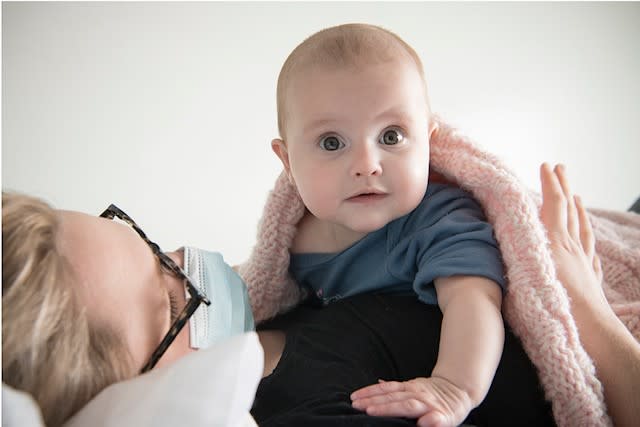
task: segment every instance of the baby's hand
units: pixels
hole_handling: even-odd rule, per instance
[[[353,407],[375,416],[386,416],[412,418],[417,418],[417,425],[421,427],[432,426],[442,427],[449,426],[457,426],[461,424],[473,408],[472,402],[467,392],[442,377],[431,377],[429,378],[417,378],[409,381],[401,382],[392,381],[388,382],[381,381],[380,383],[362,388],[352,393],[351,398]]]

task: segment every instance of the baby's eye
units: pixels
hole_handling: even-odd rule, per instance
[[[382,135],[379,142],[385,145],[395,145],[403,142],[404,138],[403,134],[399,131],[395,129],[387,129]]]
[[[320,142],[320,146],[323,150],[330,151],[335,151],[343,147],[345,145],[335,136],[329,136],[322,138]]]

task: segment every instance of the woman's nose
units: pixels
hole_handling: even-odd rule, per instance
[[[358,144],[353,151],[353,157],[351,169],[351,175],[355,177],[379,176],[382,172],[381,162],[379,150],[373,144],[367,143]]]

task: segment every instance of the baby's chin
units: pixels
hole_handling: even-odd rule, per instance
[[[349,221],[349,224],[345,224],[344,226],[349,229],[356,233],[361,234],[368,234],[376,231],[382,228],[394,220],[405,215],[399,215],[383,217],[367,218],[360,218],[355,221]]]

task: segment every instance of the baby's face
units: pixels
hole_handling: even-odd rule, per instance
[[[318,67],[305,69],[291,81],[287,95],[286,142],[274,143],[274,149],[281,159],[294,182],[306,206],[314,216],[357,233],[367,233],[380,228],[389,222],[408,213],[418,205],[425,193],[428,179],[430,120],[425,90],[419,73],[413,63],[404,58],[392,61],[364,66],[334,69]]]

